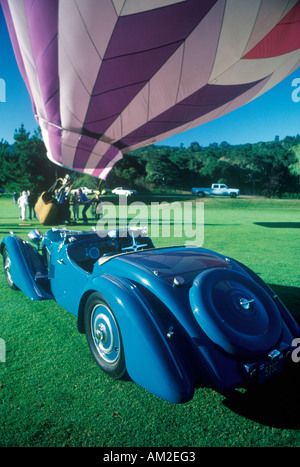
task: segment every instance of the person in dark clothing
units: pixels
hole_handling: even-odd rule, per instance
[[[28,200],[29,214],[29,219],[31,220],[33,215],[33,218],[36,219],[36,214],[34,209],[35,203],[36,205],[37,198],[33,193],[28,190],[27,193]]]
[[[73,213],[74,222],[76,222],[76,220],[79,220],[79,201],[78,196],[79,198],[78,192],[75,192],[72,196],[71,201],[72,205]]]
[[[85,226],[88,222],[86,213],[91,204],[91,202],[87,196],[83,193],[81,189],[80,188],[78,192],[79,194],[78,198],[81,205],[82,203],[84,206],[82,213],[83,219],[83,223]]]
[[[69,187],[66,187],[63,192],[60,196],[59,201],[59,207],[61,211],[63,219],[63,223],[65,223],[69,224],[70,222],[70,218],[69,199]]]

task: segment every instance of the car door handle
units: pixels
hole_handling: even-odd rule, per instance
[[[62,260],[58,260],[56,261],[60,264],[62,264],[66,265],[66,263]]]

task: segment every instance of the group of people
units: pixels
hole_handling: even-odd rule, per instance
[[[62,210],[65,223],[71,223],[75,222],[79,220],[79,206],[83,204],[82,215],[83,221],[83,225],[88,224],[87,212],[91,205],[94,205],[94,218],[99,219],[101,215],[102,211],[101,205],[102,203],[97,193],[94,198],[90,199],[79,189],[70,195],[70,191],[67,186],[57,200]],[[71,217],[70,206],[72,207],[73,219]]]
[[[32,218],[36,219],[36,214],[34,210],[34,206],[37,200],[35,195],[29,190],[25,191],[26,190],[22,191],[20,195],[15,191],[13,194],[13,198],[15,205],[18,205],[20,210],[20,218],[23,222],[27,220],[27,210],[30,221]]]
[[[83,223],[84,225],[88,224],[87,212],[92,204],[94,208],[94,219],[100,219],[102,212],[102,202],[97,194],[90,200],[80,189],[72,194],[70,192],[69,187],[65,187],[62,193],[57,193],[56,199],[63,215],[63,223],[73,223],[79,220],[79,206],[83,205],[82,213]],[[13,198],[15,205],[18,205],[20,209],[20,218],[23,222],[27,220],[27,213],[29,219],[36,218],[36,214],[34,209],[37,199],[29,190],[24,190],[20,195],[15,191],[13,194]],[[70,207],[72,207],[73,219],[71,217]]]

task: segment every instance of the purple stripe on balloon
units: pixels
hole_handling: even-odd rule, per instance
[[[111,170],[113,168],[110,168],[109,171],[108,170],[106,174],[105,172],[105,176],[102,176],[104,169],[96,169],[93,173],[92,175],[98,178],[103,178],[101,179],[105,180],[108,174]]]
[[[210,85],[208,84],[190,96],[145,124],[118,142],[128,147],[137,144],[144,140],[154,137],[157,135],[166,133],[176,128],[199,118],[231,101],[254,87],[263,80],[261,80],[251,83],[236,85]]]
[[[130,55],[117,57],[109,60],[104,60],[97,80],[94,87],[93,95],[102,94],[112,90],[125,87],[136,83],[145,82],[163,65],[168,57],[172,55],[181,44],[181,42],[172,43],[153,50],[148,50]]]
[[[95,169],[93,173],[91,174],[94,176],[98,178],[103,178],[101,179],[106,180],[107,177],[109,173],[112,169],[114,167],[110,167],[109,169],[105,171],[105,176],[103,176],[103,173],[105,169],[101,168],[102,169]]]
[[[117,155],[119,152],[119,151],[116,147],[112,146],[109,147],[109,148],[99,161],[100,162],[96,165],[95,170],[102,170],[106,168]],[[94,168],[92,167],[87,167],[90,168]]]
[[[111,146],[107,152],[104,155],[97,166],[96,167],[92,175],[96,177],[100,177],[104,169],[106,169],[108,164],[117,156],[119,152],[120,152],[118,148]],[[107,177],[108,173],[108,171],[106,175]],[[110,169],[111,170],[112,166]]]
[[[105,168],[108,164],[109,163],[115,158],[119,151],[119,149],[113,146],[110,146],[108,150],[102,157],[99,161],[99,162],[95,168],[97,169],[101,169]],[[93,167],[88,167],[88,166],[86,167],[91,168]]]
[[[58,64],[58,0],[42,0],[44,1],[25,2],[26,13],[30,35],[33,54],[44,104],[46,108],[48,121],[56,125],[60,125],[59,108],[59,100],[57,97],[59,93]]]
[[[216,0],[208,0],[204,1],[194,0],[189,0],[179,3],[142,12],[120,17],[105,55],[105,59],[144,51],[145,50],[155,49],[176,42],[183,41],[191,32],[216,2]]]
[[[59,92],[56,92],[49,100],[45,105],[45,107],[46,113],[49,119],[49,121],[60,126],[60,99]]]
[[[109,127],[118,116],[126,105],[139,91],[143,87],[145,83],[142,83],[111,91],[99,96],[96,96],[91,100],[87,119],[92,119],[92,121],[86,120],[84,128],[100,135],[104,133],[105,129]],[[99,111],[101,108],[101,114],[107,116],[102,120],[96,120],[99,116]]]
[[[85,169],[94,169],[99,173],[115,158],[119,151],[116,147],[110,146],[107,152],[103,155],[99,155],[99,163],[95,166],[89,166],[88,162],[89,158],[95,147],[97,143],[96,139],[86,135],[82,135],[79,142],[74,159],[73,168],[81,171]]]
[[[75,169],[82,170],[86,167],[86,164],[90,155],[94,148],[97,143],[96,139],[89,136],[83,135],[81,135],[76,151],[74,159],[73,166]]]

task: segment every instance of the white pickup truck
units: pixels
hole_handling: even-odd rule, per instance
[[[215,183],[211,185],[211,188],[197,188],[199,187],[192,188],[192,194],[194,194],[200,197],[204,197],[206,195],[230,196],[231,198],[235,198],[240,194],[240,190],[239,189],[229,188],[224,184],[217,184]]]

